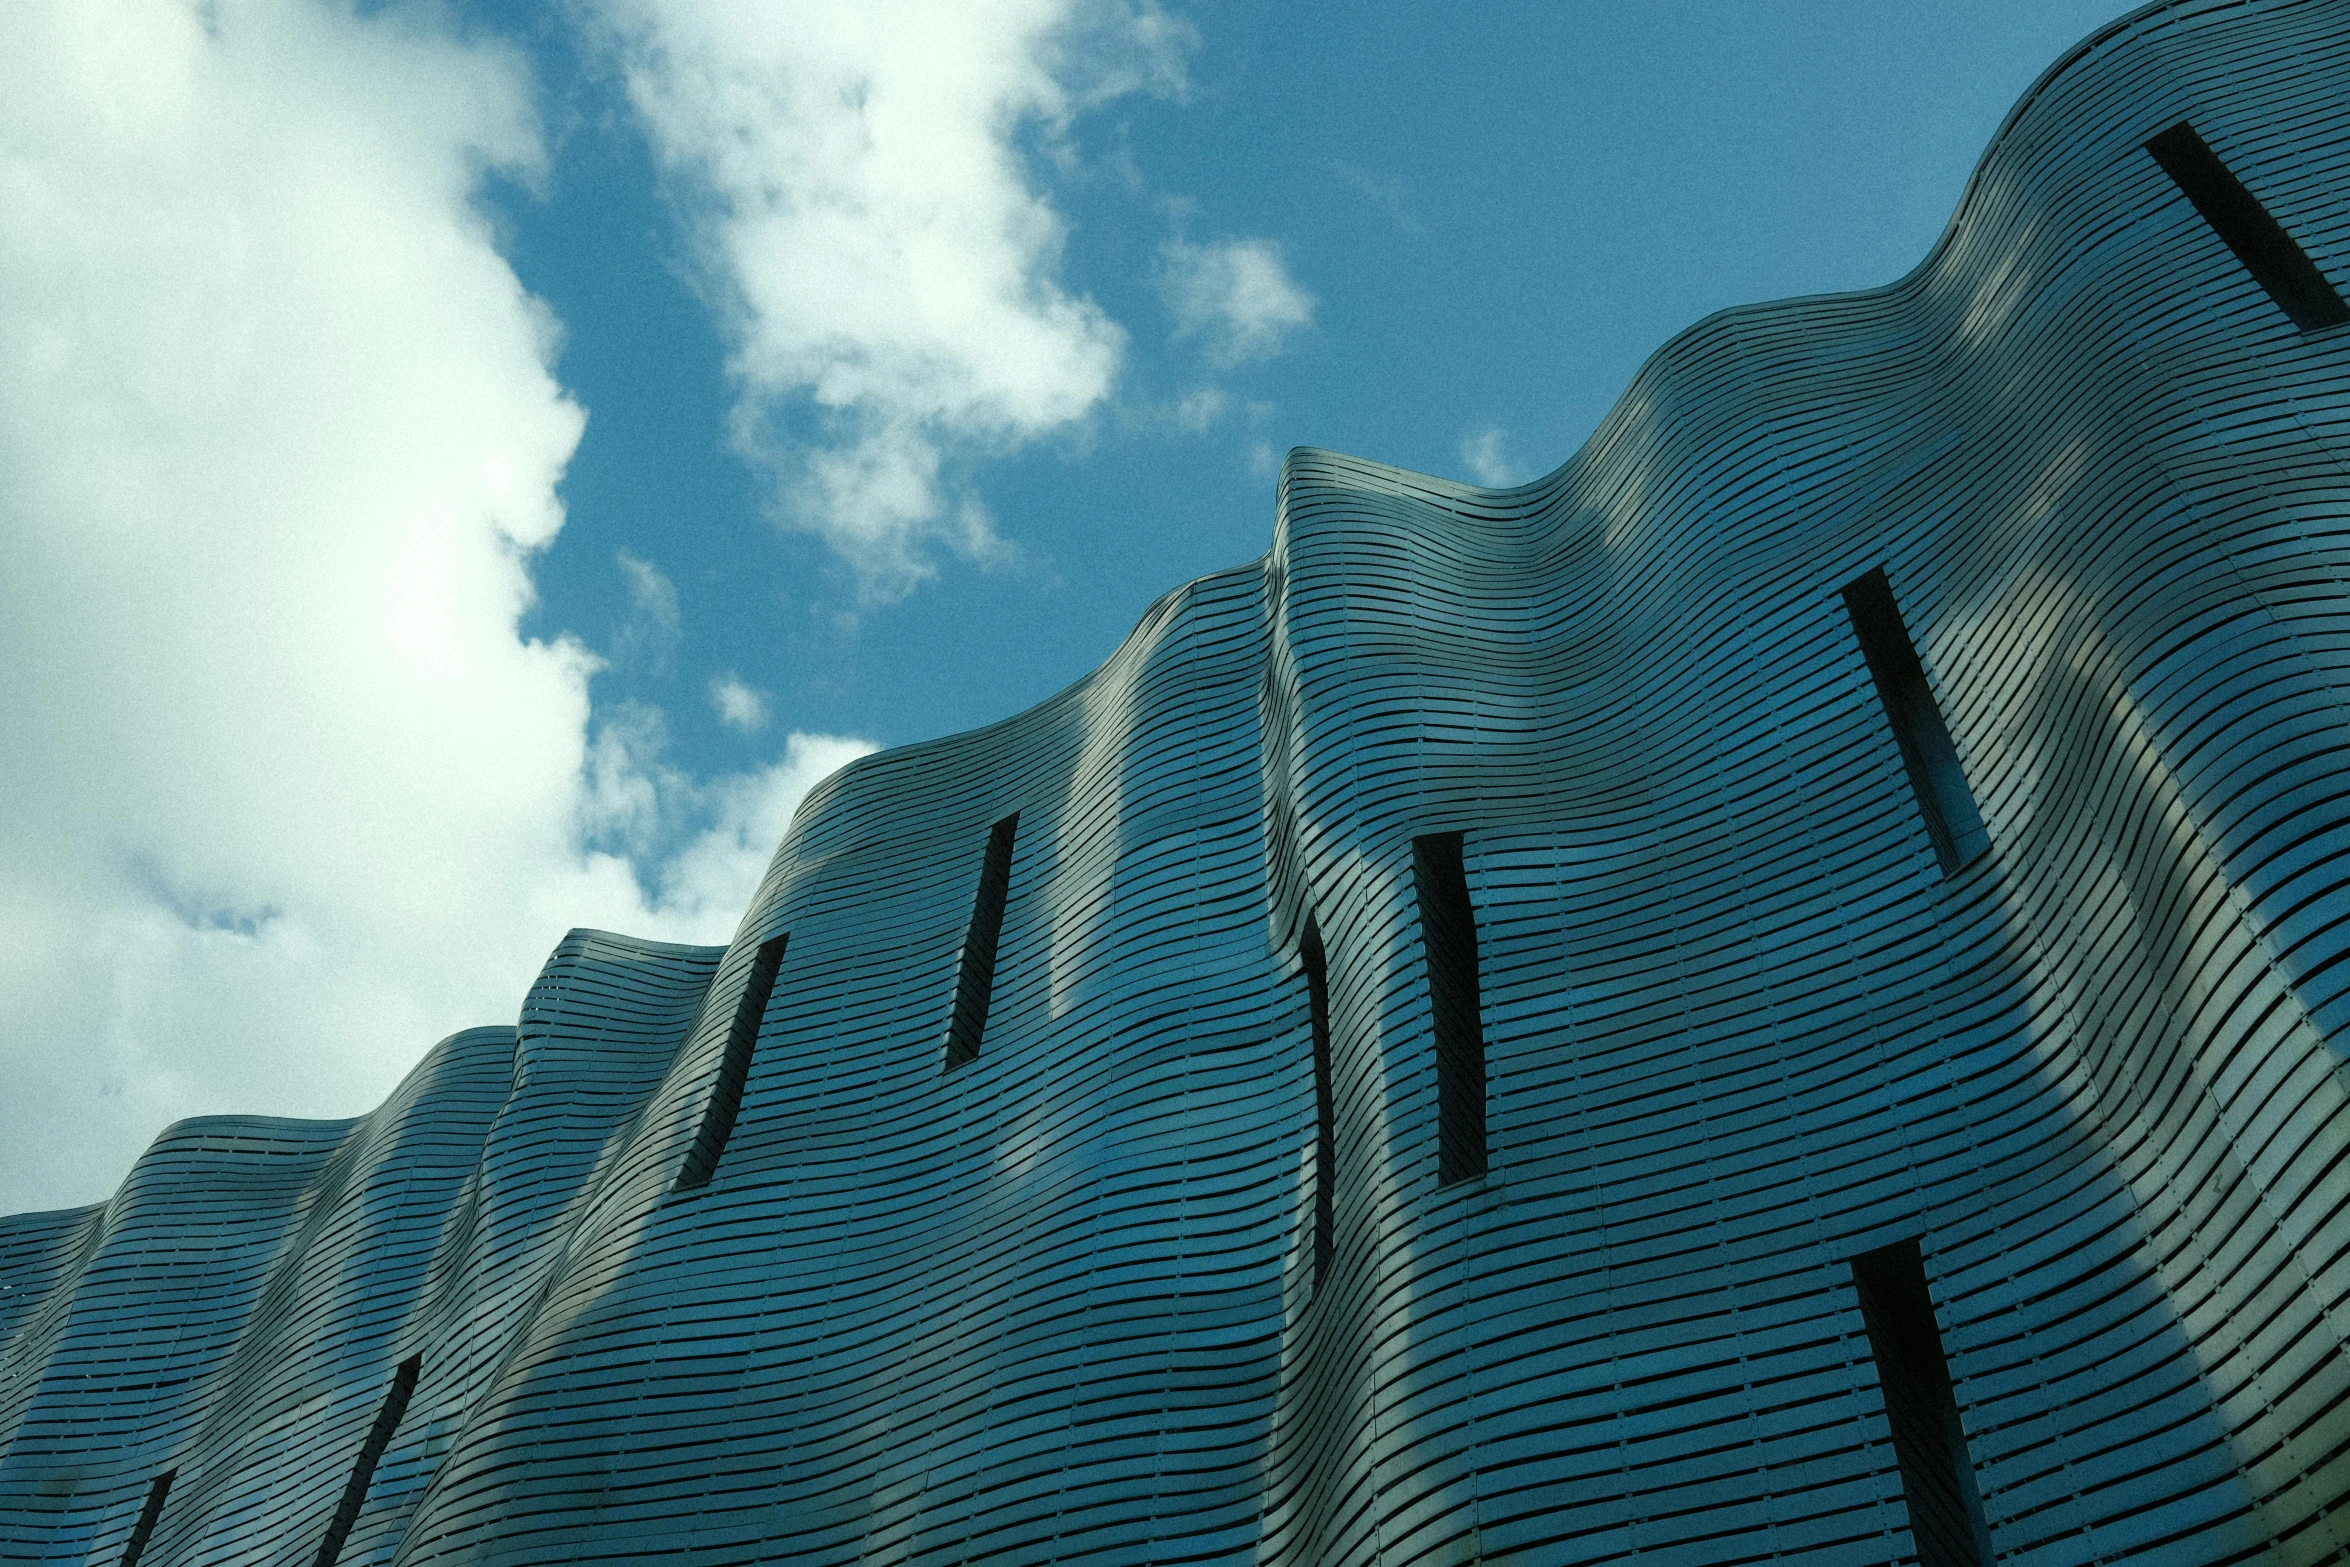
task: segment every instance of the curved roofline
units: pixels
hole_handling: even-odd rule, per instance
[[[1514,495],[1548,484],[1576,463],[1645,376],[1680,344],[1723,319],[1817,300],[1848,299],[1896,292],[1925,276],[1956,240],[1990,164],[2020,121],[2058,79],[2116,36],[2132,31],[2157,14],[2177,10],[2193,0],[2149,0],[2089,33],[2038,74],[2008,110],[1978,156],[1946,222],[1921,259],[1887,283],[1746,301],[1719,307],[1669,335],[1644,357],[1588,436],[1545,472],[1514,485],[1487,487],[1307,443],[1291,448],[1283,464],[1282,478],[1285,483],[1290,463],[1302,453],[1334,456],[1468,494]],[[2210,9],[2227,9],[2249,0],[2224,0]]]
[[[2135,28],[2157,13],[2177,10],[2192,0],[2150,0],[2088,34],[2038,75],[2001,120],[1977,161],[1944,228],[1924,257],[1907,272],[1883,287],[1897,287],[1924,272],[1949,247],[1990,163],[2021,119],[2059,78],[2111,39]],[[2227,0],[2209,9],[2225,9],[2243,5],[2249,0]]]
[[[1588,436],[1548,470],[1519,484],[1492,488],[1304,442],[1288,450],[1276,481],[1276,496],[1285,491],[1299,457],[1326,456],[1426,484],[1454,496],[1515,495],[1550,484],[1575,465],[1646,376],[1680,344],[1726,318],[1818,300],[1856,298],[1896,292],[1924,276],[1955,241],[1990,164],[2018,123],[2059,78],[2109,41],[2161,13],[2177,10],[2195,0],[2148,0],[2088,34],[2037,75],[2004,116],[1979,155],[1946,222],[1923,256],[1907,270],[1883,284],[1746,301],[1718,308],[1670,334],[1644,357]],[[1250,559],[1188,580],[1154,598],[1116,645],[1084,673],[1025,706],[990,722],[892,745],[851,760],[811,788],[803,806],[865,764],[887,757],[981,735],[1022,721],[1038,710],[1068,697],[1102,675],[1169,601],[1213,578],[1264,564],[1278,541],[1269,541],[1267,550]],[[2246,4],[2249,0],[2224,0],[2211,9]]]

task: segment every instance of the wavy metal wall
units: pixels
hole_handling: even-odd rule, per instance
[[[210,1118],[171,1128],[106,1206],[0,1222],[0,1559],[119,1562],[163,1471],[143,1563],[312,1562],[350,1491],[341,1562],[1255,1562],[1305,1564],[1888,1562],[1917,1550],[1850,1258],[1917,1238],[1992,1548],[2009,1563],[2330,1561],[2350,1550],[2350,1122],[2343,1055],[2350,1016],[2350,332],[2298,330],[2143,148],[2187,120],[2339,289],[2350,282],[2350,6],[2258,0],[2142,10],[2061,61],[2009,119],[1934,255],[1890,289],[1725,312],[1668,344],[1574,461],[1535,485],[1487,492],[1313,450],[1291,455],[1270,556],[1170,594],[1096,676],[1006,724],[860,761],[812,795],[724,952],[574,933],[507,1028],[446,1040],[383,1109],[349,1124]],[[1439,1182],[1436,1071],[1411,842],[1463,833],[1488,1083],[1486,1173]],[[1891,581],[1989,831],[1989,852],[1944,875],[1837,589],[1879,566]],[[1018,813],[980,1054],[948,1071],[942,1050],[992,826]],[[730,1135],[708,1184],[677,1190],[761,942],[789,932]],[[1333,1171],[1318,1171],[1314,1056],[1299,946],[1310,913],[1326,950]],[[421,1371],[373,1470],[353,1472],[407,1358]],[[1316,1264],[1315,1190],[1334,1195],[1328,1265]]]

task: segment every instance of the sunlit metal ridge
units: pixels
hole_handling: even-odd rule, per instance
[[[1250,1562],[1305,1567],[1603,1563],[2317,1563],[2350,1554],[2350,596],[2350,329],[2326,324],[2350,275],[2350,6],[2315,0],[2147,7],[2076,49],[2011,115],[1926,263],[1889,288],[1724,311],[1660,348],[1580,454],[1541,481],[1496,492],[1303,448],[1284,465],[1271,553],[1168,594],[1096,674],[1003,724],[858,760],[811,793],[729,947],[694,949],[575,931],[548,961],[517,1024],[443,1041],[385,1106],[354,1123],[212,1118],[172,1127],[104,1206],[0,1221],[0,1559],[117,1562]]]

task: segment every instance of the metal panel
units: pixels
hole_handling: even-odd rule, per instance
[[[1490,492],[1308,449],[1286,463],[1271,555],[1171,593],[1089,680],[999,726],[858,761],[812,794],[725,954],[576,934],[551,961],[521,1024],[447,1041],[385,1108],[355,1124],[203,1121],[172,1129],[102,1210],[0,1221],[0,1558],[118,1560],[158,1472],[177,1469],[143,1563],[308,1561],[399,1361],[422,1368],[342,1551],[342,1562],[1259,1562],[1293,1564],[1884,1562],[1914,1555],[1884,1403],[1847,1258],[1918,1235],[1992,1546],[2005,1563],[2319,1561],[2350,1548],[2350,1098],[2350,770],[2350,332],[2296,331],[2143,148],[2187,120],[2340,290],[2350,263],[2350,8],[2314,0],[2195,1],[2141,10],[2068,55],[2005,124],[1935,253],[1888,289],[1723,312],[1666,344],[1578,456],[1536,484]],[[1439,1182],[1436,1069],[1411,844],[1462,833],[1486,1046],[1488,1172]],[[1989,851],[1943,877],[1836,590],[1886,569],[1988,831]],[[998,936],[983,1054],[941,1073],[981,841],[1016,812],[1021,831]],[[792,959],[709,1184],[675,1195],[759,945],[788,928]],[[1334,1213],[1317,1283],[1315,1049],[1299,950],[1311,912],[1327,982]]]

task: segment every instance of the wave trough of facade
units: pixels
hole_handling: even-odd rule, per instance
[[[1935,254],[1889,289],[1724,312],[1669,343],[1573,461],[1527,487],[1485,491],[1316,450],[1288,459],[1271,554],[1168,595],[1095,676],[1002,725],[858,761],[810,796],[729,948],[683,949],[580,930],[551,957],[518,1021],[445,1040],[382,1109],[351,1123],[208,1117],[171,1128],[105,1206],[0,1220],[0,1558],[138,1563],[1009,1562],[1372,1564],[2325,1562],[2350,1552],[2350,386],[2350,332],[2291,315],[2245,246],[2147,143],[2184,124],[2332,290],[2350,285],[2350,8],[2323,0],[2214,0],[2141,10],[2068,55],[2009,118]],[[1888,613],[1914,655],[1863,650]]]

